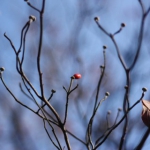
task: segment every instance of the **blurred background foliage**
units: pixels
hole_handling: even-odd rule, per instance
[[[44,16],[44,31],[41,61],[43,76],[45,95],[48,99],[52,89],[57,90],[51,101],[52,106],[57,110],[63,120],[66,98],[66,94],[62,87],[68,88],[71,76],[75,73],[82,73],[82,79],[74,81],[73,85],[79,84],[79,88],[70,95],[68,116],[66,128],[79,137],[84,140],[85,138],[86,127],[89,119],[92,113],[92,109],[94,105],[97,85],[101,71],[99,66],[103,64],[103,45],[107,45],[106,56],[106,69],[104,78],[100,90],[99,100],[104,96],[107,91],[111,94],[109,98],[102,103],[94,120],[93,131],[94,131],[93,138],[96,139],[106,130],[106,119],[107,111],[110,110],[109,123],[113,124],[117,114],[118,108],[122,108],[125,90],[124,88],[126,81],[125,72],[118,58],[116,50],[112,42],[97,26],[94,20],[95,15],[100,17],[100,23],[108,32],[113,33],[119,29],[122,22],[126,23],[126,27],[120,33],[114,36],[121,51],[121,54],[128,66],[131,64],[136,53],[140,24],[142,16],[142,11],[140,6],[138,0],[131,1],[129,0],[122,1],[118,0],[108,1],[110,0],[71,0],[73,1],[66,0],[62,1],[58,0],[47,0]],[[26,48],[25,61],[23,67],[27,76],[39,93],[40,88],[36,62],[38,48],[39,34],[39,14],[28,6],[24,1],[16,0],[14,1],[6,0],[0,2],[0,65],[6,68],[3,76],[8,86],[19,100],[36,110],[36,105],[22,93],[19,87],[21,80],[15,69],[15,55],[9,43],[3,36],[5,31],[10,38],[17,49],[19,48],[21,31],[22,28],[28,20],[29,15],[33,15],[37,18],[36,22],[32,23],[28,32],[26,42]],[[14,100],[8,93],[2,84],[0,85],[0,148],[4,150],[42,150],[55,149],[49,140],[47,135],[43,127],[43,122],[40,118],[17,103]],[[145,23],[143,40],[140,55],[136,64],[131,73],[131,77],[130,105],[134,103],[140,98],[142,91],[142,87],[150,88],[150,66],[150,43],[149,45],[150,33],[149,27],[150,21],[149,14]],[[139,103],[129,114],[130,119],[126,137],[124,149],[132,150],[138,144],[147,128],[141,120],[141,113],[142,107]],[[115,150],[118,148],[123,126],[122,122],[118,128],[114,130],[108,138],[98,150],[104,149],[107,150]],[[82,150],[86,148],[71,137],[69,135],[71,144],[73,150]],[[41,9],[41,1],[37,0],[30,0],[31,4]],[[146,10],[150,5],[149,0],[143,1]],[[149,147],[148,138],[143,148],[145,150]],[[59,139],[63,143],[61,132],[58,129],[57,134],[60,134]],[[150,95],[148,91],[144,99],[150,99]],[[121,112],[118,120],[124,114]]]

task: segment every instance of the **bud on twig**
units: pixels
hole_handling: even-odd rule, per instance
[[[126,26],[125,23],[121,23],[121,27],[125,27]]]
[[[144,87],[142,88],[143,92],[146,92],[147,90],[148,89]]]
[[[105,93],[106,96],[110,96],[110,93],[108,92]]]
[[[57,92],[56,91],[52,89],[51,92],[53,93]]]
[[[2,72],[6,69],[3,67],[1,67],[0,70]]]
[[[103,49],[107,49],[107,45],[106,47],[104,44]]]
[[[97,22],[100,20],[99,17],[94,17],[94,20]]]
[[[30,16],[29,17],[30,23],[36,21],[36,17],[32,15]]]

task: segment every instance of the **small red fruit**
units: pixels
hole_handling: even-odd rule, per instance
[[[74,79],[80,79],[81,78],[81,74],[78,73],[73,75]]]

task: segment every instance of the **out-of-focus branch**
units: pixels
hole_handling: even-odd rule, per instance
[[[144,144],[150,133],[150,128],[148,128],[144,134],[140,142],[139,143],[136,147],[136,148],[133,149],[135,150],[141,150]]]
[[[109,95],[108,91],[107,93],[106,91],[105,97],[99,101],[99,102],[96,107],[94,112],[93,113],[89,121],[88,126],[86,132],[86,140],[88,148],[91,146],[93,150],[94,146],[94,145],[91,138],[92,130],[92,126],[94,118],[98,109],[102,103],[102,102],[106,100]]]
[[[112,127],[112,129],[108,131],[108,132],[103,139],[103,140],[96,145],[93,150],[96,150],[99,146],[103,144],[108,137],[114,129],[118,127],[123,120],[125,119],[127,114],[140,102],[143,98],[145,94],[144,91],[143,92],[140,99],[131,106],[128,110],[126,114],[124,114],[124,115],[116,125]]]
[[[101,68],[101,72],[100,77],[98,82],[96,95],[94,107],[93,111],[94,113],[98,100],[100,91],[100,87],[102,82],[102,80],[104,76],[106,65],[106,58],[105,54],[106,56],[106,51],[107,47],[105,46],[103,46],[103,53],[104,61],[104,65],[100,66]]]
[[[138,40],[137,44],[138,43],[136,54],[133,62],[129,68],[129,70],[132,70],[134,67],[136,63],[139,56],[142,44],[143,39],[143,35],[144,29],[145,20],[147,16],[150,11],[150,6],[149,8],[146,12],[143,4],[141,0],[139,0],[140,5],[142,10],[142,18],[140,28],[140,29]]]
[[[99,144],[98,143],[109,131],[110,130],[116,125],[117,121],[117,120],[122,109],[120,108],[118,108],[118,110],[116,118],[113,125],[110,127],[107,125],[107,129],[105,130],[104,134],[103,134],[96,140],[95,145]],[[110,112],[106,113],[110,115]]]
[[[2,74],[0,78],[4,86],[9,93],[10,93],[17,103],[21,104],[22,106],[28,109],[39,116],[40,118],[44,119],[46,119],[42,117],[44,116],[42,116],[39,114],[38,114],[32,109],[18,100],[15,96],[7,86],[5,83],[5,81],[3,79]]]
[[[58,150],[62,150],[61,146],[57,137],[55,133],[53,127],[52,130],[53,131],[58,143],[59,143],[59,147],[58,147],[51,137],[46,127],[46,124],[44,119],[43,118],[44,128],[49,138],[53,144]],[[51,127],[52,127],[52,126],[51,125]]]
[[[70,132],[70,131],[67,130],[65,131],[77,140],[86,146],[86,143],[82,140],[77,137],[77,136]]]
[[[127,69],[126,63],[124,61],[120,52],[120,50],[117,43],[116,42],[114,38],[114,36],[121,32],[122,30],[125,26],[124,22],[123,24],[122,22],[121,25],[120,29],[113,34],[108,34],[108,32],[106,32],[106,30],[100,25],[102,24],[100,24],[98,19],[95,19],[96,22],[98,26],[104,33],[110,37],[116,49],[118,57],[120,61],[120,62],[122,65],[126,74],[126,76],[127,80],[126,83],[129,87],[130,82],[129,73],[129,69]],[[126,90],[126,92],[124,96],[123,107],[124,113],[125,115],[128,110],[129,106],[129,100],[128,96],[129,94],[129,90]],[[122,136],[120,144],[120,149],[122,149],[122,146],[125,138],[124,138],[126,134],[126,130],[128,125],[128,116],[126,115],[125,119],[125,123],[123,129]],[[99,17],[94,17],[97,18]],[[127,110],[126,108],[127,106]]]
[[[29,6],[33,9],[40,13],[40,10],[38,9],[34,6],[27,0],[23,0],[26,1]]]
[[[41,99],[41,97],[33,86],[24,73],[22,69],[20,60],[17,52],[16,49],[13,44],[9,37],[6,35],[6,32],[4,35],[10,43],[16,55],[16,68],[18,72],[21,76],[21,77],[25,79],[25,80],[34,92],[37,96],[38,97]],[[18,66],[18,63],[20,68],[19,70],[17,66]]]
[[[56,92],[53,90],[51,90],[51,94],[49,98],[48,99],[49,102],[53,96],[53,94]],[[37,111],[38,113],[40,110],[40,109],[45,107],[46,105],[46,103],[42,105]]]

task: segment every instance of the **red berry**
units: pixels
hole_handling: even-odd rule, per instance
[[[80,79],[81,78],[81,74],[77,73],[78,74],[74,74],[73,77],[76,79]]]

